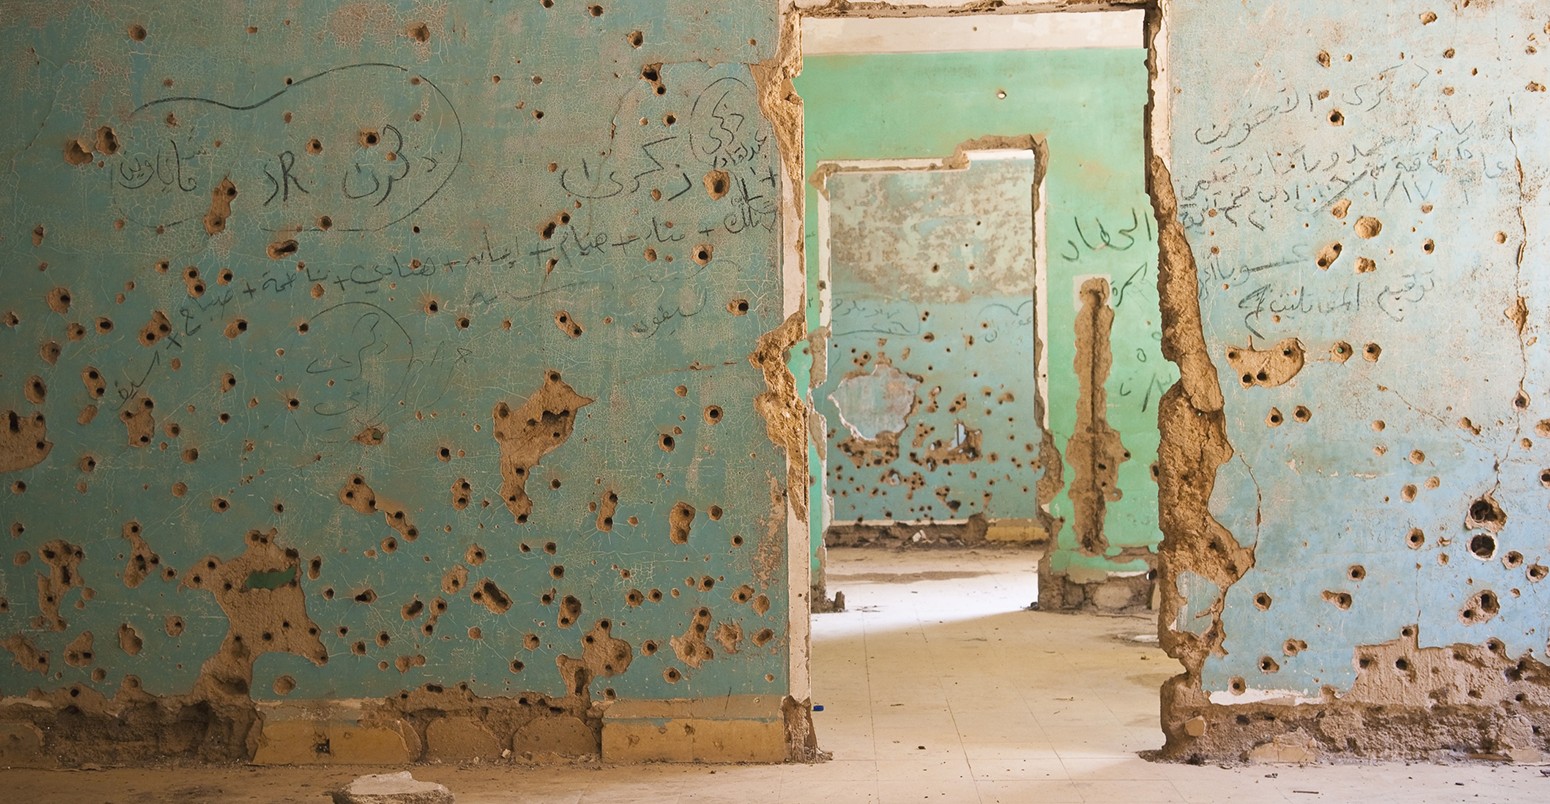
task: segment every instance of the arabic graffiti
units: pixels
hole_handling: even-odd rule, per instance
[[[148,227],[171,228],[205,215],[204,193],[224,179],[262,199],[256,207],[243,207],[243,214],[258,215],[259,227],[268,231],[293,230],[297,217],[316,222],[313,230],[376,231],[404,221],[439,195],[460,165],[465,137],[458,111],[434,81],[395,64],[362,63],[338,67],[299,79],[255,103],[237,104],[209,97],[183,96],[162,98],[140,105],[118,135],[125,147],[105,162],[120,207],[134,212],[125,216]],[[316,121],[287,128],[284,141],[250,141],[254,128],[248,118],[283,101],[288,114]],[[156,204],[144,203],[153,192]],[[173,125],[176,136],[164,134]],[[256,161],[244,154],[262,154]]]
[[[1068,240],[1059,254],[1065,262],[1078,262],[1087,254],[1109,250],[1127,252],[1139,243],[1152,243],[1156,240],[1150,211],[1142,211],[1132,208],[1129,226],[1112,229],[1097,217],[1085,228],[1082,220],[1074,215],[1071,222],[1077,237]]]
[[[1514,157],[1505,150],[1492,151],[1476,142],[1503,138],[1481,137],[1482,128],[1500,129],[1509,113],[1505,103],[1487,102],[1481,119],[1458,119],[1448,103],[1441,105],[1442,121],[1433,123],[1414,122],[1408,129],[1354,134],[1356,139],[1283,137],[1288,128],[1324,118],[1338,132],[1347,113],[1370,112],[1391,101],[1397,80],[1415,92],[1429,80],[1432,72],[1414,60],[1382,69],[1370,79],[1340,92],[1299,92],[1284,86],[1270,102],[1243,102],[1242,110],[1221,123],[1198,127],[1191,134],[1196,143],[1206,147],[1214,164],[1202,171],[1203,177],[1179,189],[1179,220],[1190,232],[1201,233],[1212,227],[1249,227],[1266,232],[1276,221],[1303,220],[1348,198],[1367,197],[1385,204],[1402,197],[1408,204],[1433,202],[1444,187],[1452,187],[1467,204],[1471,188],[1514,170]]]

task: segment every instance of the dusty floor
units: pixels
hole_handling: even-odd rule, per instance
[[[1159,745],[1157,686],[1177,668],[1156,646],[1135,639],[1156,632],[1147,618],[1054,615],[1023,610],[1033,597],[1033,553],[1001,550],[901,552],[849,549],[831,552],[830,590],[845,591],[850,611],[814,618],[814,701],[825,708],[814,715],[822,745],[835,759],[819,765],[594,767],[437,766],[412,768],[416,777],[448,784],[461,804],[481,802],[882,802],[1338,802],[1538,802],[1550,797],[1550,779],[1538,767],[1369,765],[1334,767],[1259,766],[1232,769],[1149,764],[1134,752]],[[170,801],[254,802],[327,800],[326,791],[375,768],[238,768],[56,772],[0,770],[0,800],[76,803]]]

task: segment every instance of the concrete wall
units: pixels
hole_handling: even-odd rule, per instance
[[[974,159],[965,168],[942,170],[837,171],[826,178],[822,234],[829,245],[825,272],[829,303],[829,376],[813,393],[814,406],[827,422],[828,485],[835,522],[962,520],[976,515],[995,520],[1036,520],[1040,513],[1035,488],[1046,473],[1037,461],[1042,432],[1035,383],[1034,205],[1037,183],[1035,154],[1025,151],[1020,159]]]
[[[1163,403],[1164,645],[1187,669],[1164,689],[1165,755],[1176,758],[1360,756],[1539,758],[1547,746],[1547,569],[1550,347],[1544,339],[1550,283],[1544,267],[1550,219],[1541,193],[1548,174],[1550,17],[1540,2],[1336,4],[1210,1],[1166,6],[1156,182],[1163,242],[1164,345],[1184,376]]]
[[[601,704],[734,697],[782,757],[788,724],[800,738],[803,715],[781,701],[805,684],[805,618],[789,619],[786,523],[806,516],[799,421],[783,353],[802,325],[780,276],[782,140],[760,100],[778,88],[776,3],[743,3],[708,14],[694,1],[547,3],[227,4],[184,9],[157,3],[11,5],[0,22],[8,112],[0,121],[0,253],[6,266],[0,328],[0,460],[12,557],[0,574],[1,716],[20,761],[109,762],[163,756],[290,761],[453,759],[527,752],[596,753]],[[641,719],[706,718],[653,704]],[[692,756],[716,755],[707,737]]]
[[[1152,473],[1157,440],[1155,421],[1159,396],[1177,374],[1161,356],[1154,287],[1156,232],[1144,186],[1143,124],[1146,99],[1145,51],[1137,46],[1085,49],[807,56],[796,84],[804,103],[807,175],[827,161],[949,157],[970,140],[1004,147],[1017,137],[1048,155],[1042,194],[1047,295],[1049,441],[1037,450],[1045,485],[1034,492],[1052,515],[1046,523],[1057,547],[1045,563],[1052,606],[1085,605],[1086,595],[1066,582],[1101,582],[1114,571],[1145,572],[1160,536],[1156,526],[1157,489]],[[816,187],[809,186],[807,238],[810,321],[818,322],[816,260]],[[1025,435],[1037,427],[1038,417],[1023,424]]]

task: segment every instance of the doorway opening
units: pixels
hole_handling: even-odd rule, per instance
[[[1055,608],[1147,609],[1156,543],[1156,392],[1174,379],[1159,350],[1160,318],[1155,302],[1156,238],[1145,183],[1144,123],[1149,81],[1142,9],[1075,12],[1030,8],[979,14],[879,18],[825,9],[802,18],[803,68],[795,83],[804,105],[805,237],[811,363],[810,529],[813,610],[835,606],[825,579],[825,545],[1022,544],[1048,548],[1022,599]]]

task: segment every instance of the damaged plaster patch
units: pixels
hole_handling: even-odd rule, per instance
[[[787,466],[786,496],[797,520],[805,521],[808,514],[806,467],[807,411],[796,388],[795,378],[787,366],[789,349],[805,337],[804,311],[798,310],[787,317],[780,326],[761,336],[755,349],[748,357],[750,364],[763,373],[766,389],[754,398],[754,407],[764,419],[769,440],[785,452]],[[784,521],[777,508],[775,516]]]
[[[260,655],[273,652],[288,653],[306,658],[320,666],[328,662],[328,652],[320,640],[320,629],[307,614],[305,596],[300,587],[300,558],[295,548],[282,548],[278,543],[278,531],[272,528],[266,531],[252,530],[246,534],[246,551],[228,561],[209,555],[184,574],[186,586],[211,592],[228,619],[228,631],[219,650],[205,662],[195,686],[196,692],[211,699],[229,698],[249,702],[253,664]]]
[[[50,454],[53,444],[47,440],[46,420],[40,412],[24,417],[13,410],[6,410],[3,415],[5,424],[0,430],[0,472],[18,471],[40,464]]]
[[[1119,432],[1109,425],[1107,394],[1105,386],[1113,360],[1109,340],[1115,313],[1109,305],[1109,284],[1107,278],[1095,277],[1084,280],[1079,292],[1081,304],[1076,320],[1076,354],[1074,363],[1079,385],[1076,425],[1066,449],[1066,458],[1073,466],[1073,479],[1068,491],[1073,507],[1073,527],[1079,548],[1088,555],[1100,555],[1109,547],[1104,527],[1106,503],[1120,499],[1123,494],[1117,482],[1119,464],[1131,457],[1121,441]]]
[[[917,405],[916,391],[922,383],[921,379],[902,372],[888,362],[879,361],[870,373],[854,373],[844,378],[829,398],[838,410],[842,422],[856,439],[875,440],[883,433],[897,434],[905,428],[907,419]]]
[[[529,471],[540,462],[541,458],[564,443],[573,432],[575,411],[595,401],[577,393],[563,381],[558,371],[546,372],[544,384],[521,407],[514,410],[504,401],[496,404],[493,411],[494,428],[493,435],[500,447],[500,468],[503,481],[501,490],[507,506],[518,524],[525,523],[532,511],[533,503],[526,490],[526,483]]]
[[[1256,349],[1252,346],[1241,347],[1235,346],[1228,348],[1226,354],[1228,362],[1239,378],[1240,384],[1246,388],[1257,386],[1264,387],[1275,387],[1287,383],[1302,370],[1305,360],[1304,348],[1296,338],[1287,338],[1267,349]]]

